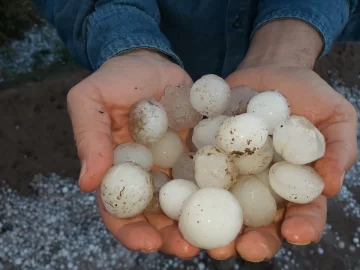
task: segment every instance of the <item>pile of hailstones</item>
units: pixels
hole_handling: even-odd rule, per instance
[[[179,228],[184,238],[194,246],[205,249],[210,249],[225,246],[236,238],[243,225],[257,227],[269,225],[274,221],[276,213],[288,201],[304,205],[317,198],[325,187],[323,181],[316,171],[308,164],[322,157],[325,152],[325,140],[319,130],[308,120],[302,116],[291,115],[290,108],[286,98],[276,90],[258,93],[247,87],[230,88],[224,80],[214,75],[205,75],[191,86],[176,86],[168,87],[159,102],[152,99],[141,101],[134,105],[129,116],[129,130],[134,141],[118,145],[114,150],[114,165],[108,171],[102,182],[101,195],[106,209],[111,215],[121,218],[130,218],[147,211],[156,211],[178,221]],[[175,130],[190,130],[185,140]],[[157,169],[171,169],[171,177]]]

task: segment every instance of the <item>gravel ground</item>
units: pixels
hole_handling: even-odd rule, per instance
[[[36,175],[30,185],[33,192],[31,196],[22,196],[13,189],[5,186],[0,190],[0,270],[11,270],[46,270],[69,269],[87,270],[138,269],[222,269],[219,265],[214,264],[203,252],[191,260],[182,260],[157,253],[147,255],[127,250],[114,240],[104,227],[98,213],[94,194],[84,194],[80,192],[74,179],[61,177],[55,173],[47,177],[40,175]],[[343,270],[360,270],[360,183],[359,179],[360,161],[358,161],[346,176],[345,184],[338,196],[329,200],[329,208],[328,221],[323,239],[319,244],[306,247],[299,247],[285,244],[272,261],[257,264],[246,263],[240,260],[230,269],[286,269],[296,270],[300,269]],[[334,88],[342,94],[353,104],[357,107],[359,115],[360,101],[360,93],[358,88],[346,88],[341,81],[334,82]]]

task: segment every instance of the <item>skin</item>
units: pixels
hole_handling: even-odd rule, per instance
[[[211,257],[221,260],[233,256],[236,252],[247,261],[259,262],[273,257],[280,247],[282,238],[296,245],[305,245],[319,241],[322,235],[326,220],[327,205],[325,196],[335,195],[341,187],[345,173],[353,164],[357,158],[356,124],[357,115],[351,104],[338,94],[312,70],[315,61],[322,49],[322,40],[314,29],[302,22],[290,20],[273,21],[262,27],[253,38],[246,57],[235,72],[228,77],[227,81],[231,87],[246,85],[259,91],[277,89],[286,96],[291,107],[292,113],[307,117],[319,128],[326,138],[327,148],[325,156],[314,163],[315,167],[324,179],[325,185],[323,195],[307,205],[288,204],[286,208],[278,211],[276,220],[270,226],[259,228],[243,227],[243,233],[228,246],[207,251]],[[166,86],[184,83],[191,83],[190,77],[179,67],[168,60],[163,55],[147,50],[136,50],[109,60],[97,71],[74,87],[68,94],[68,109],[72,121],[75,139],[82,166],[79,182],[80,189],[85,192],[91,192],[97,190],[105,173],[112,163],[112,150],[117,145],[131,140],[128,130],[127,117],[132,105],[141,99],[153,97],[159,100]],[[200,250],[184,240],[174,221],[161,214],[147,213],[131,219],[119,219],[109,215],[98,196],[99,209],[105,225],[115,238],[127,248],[135,251],[152,252],[159,250],[165,253],[183,258],[194,257]],[[186,136],[186,130],[181,135]]]

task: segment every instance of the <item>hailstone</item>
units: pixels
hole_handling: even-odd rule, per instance
[[[193,182],[187,180],[181,179],[175,179],[170,181],[161,188],[159,194],[159,199],[161,208],[164,213],[169,217],[174,220],[178,220],[180,215],[181,209],[185,200],[187,199],[200,188]]]
[[[224,111],[224,115],[233,116],[241,114],[246,112],[248,104],[251,98],[258,94],[256,91],[246,86],[240,86],[231,89],[230,100],[229,104],[225,112]]]
[[[152,167],[153,166],[153,162],[152,155],[150,151],[146,146],[136,143],[132,142],[127,142],[129,143],[124,143],[119,145],[114,149],[113,154],[113,164],[115,165],[123,163],[128,161],[133,162],[143,167],[144,169],[149,171]]]
[[[230,117],[224,120],[218,129],[216,136],[217,143],[218,147],[222,149],[229,154],[235,154],[239,155],[246,154],[251,154],[264,145],[268,137],[268,133],[265,122],[262,119],[255,115],[245,113],[240,115]]]
[[[189,153],[183,153],[178,159],[172,168],[172,175],[174,179],[184,179],[195,182],[195,164],[193,159],[195,154],[195,153],[191,152]]]
[[[286,99],[280,92],[276,91],[267,91],[258,94],[252,98],[249,102],[247,109],[247,113],[251,113],[256,115],[263,119],[267,126],[268,131],[270,136],[273,134],[274,130],[278,123],[287,119],[290,115],[290,109]]]
[[[185,240],[198,248],[207,249],[212,249],[225,246],[231,243],[237,236],[241,229],[243,221],[242,209],[235,197],[227,190],[215,188],[205,188],[199,190],[184,202],[179,221],[179,228]]]
[[[135,104],[132,108],[129,115],[129,130],[132,137],[136,142],[144,144],[155,142],[161,139],[164,135],[167,130],[168,126],[168,118],[166,113],[162,105],[153,99],[149,100],[142,100]]]
[[[139,165],[131,162],[126,162],[109,168],[102,181],[101,188],[101,197],[104,204],[105,208],[110,214],[119,218],[129,218],[134,217],[143,212],[152,199],[153,197],[153,184],[152,179],[149,173]]]
[[[289,163],[285,161],[283,162],[276,163],[270,168],[269,175],[269,181],[272,188],[276,193],[286,200],[296,203],[301,204],[305,204],[310,202],[316,199],[322,192],[324,188],[324,183],[322,179],[318,173],[311,167],[306,165],[298,165]]]
[[[324,156],[326,145],[324,137],[318,129],[307,119],[305,117],[292,115],[286,120],[280,123],[275,129],[273,136],[273,144],[276,151],[287,161],[291,163],[301,165],[310,163]]]
[[[202,77],[194,83],[191,89],[190,94],[190,101],[193,108],[203,115],[210,117],[221,115],[226,109],[229,103],[230,97],[230,89],[228,84],[221,78],[215,75],[211,74]]]

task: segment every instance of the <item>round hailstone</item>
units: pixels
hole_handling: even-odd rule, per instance
[[[270,184],[269,179],[269,174],[270,168],[268,168],[263,171],[254,175],[258,180],[259,180],[266,186],[273,197],[275,199],[277,206],[278,209],[282,208],[285,204],[286,201],[273,190]]]
[[[210,117],[221,115],[225,111],[228,106],[230,95],[230,89],[228,84],[221,78],[215,75],[211,74],[202,77],[194,83],[190,91],[190,101],[193,108],[203,115]]]
[[[232,116],[239,115],[246,112],[248,104],[251,98],[258,94],[256,91],[246,86],[239,86],[241,87],[236,87],[231,89],[230,100],[230,102],[225,112],[224,111],[224,115]]]
[[[171,180],[169,176],[166,174],[160,171],[151,171],[152,179],[153,177],[154,188],[154,192],[158,192],[162,186],[166,184],[167,182]]]
[[[285,161],[283,162],[276,163],[270,168],[269,175],[269,181],[272,187],[275,192],[286,200],[296,203],[301,204],[305,204],[310,202],[317,198],[322,192],[324,187],[324,182],[320,176],[312,167],[304,165],[297,165],[289,163]]]
[[[204,119],[197,124],[194,129],[193,133],[192,140],[197,149],[199,149],[207,145],[216,145],[216,134],[217,130],[224,120],[228,118],[228,116],[221,115],[215,117]]]
[[[142,100],[135,104],[132,108],[129,115],[129,130],[132,137],[135,141],[141,143],[146,144],[160,140],[163,136],[167,130],[168,126],[168,118],[166,113],[162,105],[158,102],[153,99],[149,100]]]
[[[110,214],[119,218],[129,218],[134,217],[143,212],[152,199],[153,197],[153,183],[150,174],[140,166],[131,162],[126,162],[115,166],[114,166],[109,169],[103,179],[101,186],[101,194],[102,200],[106,209]]]
[[[268,137],[268,133],[265,122],[262,119],[255,115],[245,113],[240,115],[230,117],[224,120],[218,129],[216,135],[217,145],[222,149],[229,154],[249,154],[254,152],[258,149],[264,145]]]
[[[180,155],[184,152],[184,146],[181,137],[173,130],[169,128],[168,130],[160,141],[151,144],[149,148],[153,156],[153,160],[154,164],[162,168],[172,168],[178,159]]]
[[[195,183],[187,180],[181,179],[174,179],[166,184],[160,189],[159,196],[160,205],[163,212],[169,217],[174,220],[178,220],[180,215],[181,209],[185,200],[187,199],[194,193],[199,189]]]
[[[190,93],[191,85],[179,85],[177,86],[168,86],[165,90],[164,94],[159,102],[161,104],[162,104],[168,116],[169,124],[170,127],[176,130],[179,130],[192,128],[201,120],[203,116],[191,106],[190,99]]]
[[[287,161],[291,163],[300,165],[312,162],[324,156],[326,145],[324,137],[318,129],[307,119],[305,117],[292,115],[286,120],[278,125],[275,129],[273,136],[273,144],[276,151]]]
[[[197,185],[201,188],[213,187],[218,188],[228,189],[232,184],[233,170],[233,165],[228,155],[223,151],[217,147],[208,145],[202,148],[198,151],[194,157],[195,169],[195,177]]]
[[[290,115],[290,109],[286,99],[282,94],[277,91],[267,91],[258,94],[251,99],[247,107],[247,113],[251,113],[256,115],[263,119],[267,126],[268,131],[270,136],[273,134],[274,130],[278,123],[287,119]]]
[[[114,149],[113,154],[113,164],[116,165],[126,162],[133,162],[143,167],[144,169],[149,171],[152,167],[153,166],[153,162],[152,155],[150,151],[146,146],[136,143],[132,142],[127,142],[129,143],[124,143],[119,145]]]
[[[172,175],[174,179],[185,179],[190,181],[195,182],[195,164],[193,159],[195,154],[195,153],[191,152],[189,153],[183,153],[176,162],[172,168]]]
[[[229,192],[223,189],[213,188],[204,188],[196,192],[184,202],[179,221],[179,228],[185,240],[198,248],[207,249],[211,249],[225,246],[232,242],[237,236],[242,226],[243,218],[241,207],[235,197]]]
[[[231,191],[239,202],[243,211],[244,217],[244,224],[248,226],[257,227],[267,226],[272,223],[275,217],[277,209],[275,200],[265,185],[260,182],[255,176],[249,176],[236,183],[231,189]]]
[[[242,175],[246,175],[255,174],[260,172],[264,170],[269,166],[272,161],[273,157],[273,152],[274,152],[271,138],[269,136],[268,138],[263,146],[253,152],[247,154],[247,153],[240,155],[234,154],[230,156],[231,159],[234,165],[234,168],[238,174]]]
[[[193,132],[195,130],[191,129],[190,129],[186,137],[186,145],[187,149],[191,152],[197,152],[198,149],[197,148],[195,145],[192,140]]]

